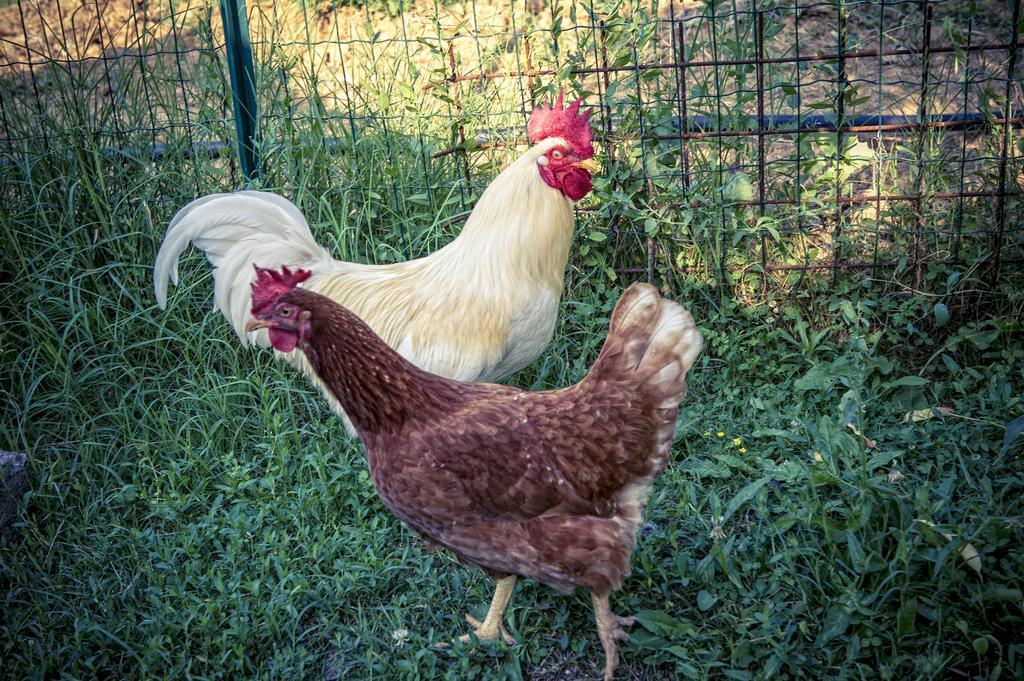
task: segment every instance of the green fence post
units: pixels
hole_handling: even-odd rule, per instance
[[[240,163],[246,180],[257,180],[260,174],[260,164],[256,150],[257,110],[252,52],[248,31],[245,0],[220,0],[220,4],[232,92],[233,105]]]

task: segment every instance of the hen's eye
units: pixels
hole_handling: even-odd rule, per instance
[[[281,308],[279,312],[280,316],[285,317],[290,317],[292,313],[292,308],[286,306]]]
[[[559,160],[563,158],[563,154],[559,149],[558,151],[557,149],[552,151],[552,158],[556,160]]]

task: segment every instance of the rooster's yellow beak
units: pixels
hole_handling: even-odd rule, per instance
[[[599,172],[601,168],[600,164],[592,157],[575,163],[574,166],[578,167],[587,171],[592,174]]]
[[[269,321],[254,318],[247,322],[244,328],[245,332],[250,332],[255,331],[262,328],[266,328],[271,325]]]

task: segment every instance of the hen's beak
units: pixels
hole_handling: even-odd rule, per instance
[[[601,170],[600,164],[592,157],[575,163],[574,166],[587,171],[593,175]]]
[[[271,326],[271,323],[268,321],[254,318],[245,324],[244,329],[247,333]]]

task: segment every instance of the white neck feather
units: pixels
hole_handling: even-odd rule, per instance
[[[524,274],[533,281],[547,284],[549,288],[560,291],[574,225],[572,202],[558,190],[546,184],[538,172],[537,161],[553,146],[566,143],[559,138],[550,138],[531,148],[491,182],[482,194],[459,236],[450,244],[435,254],[440,262],[454,256],[464,263],[474,262],[481,275],[489,277]]]

